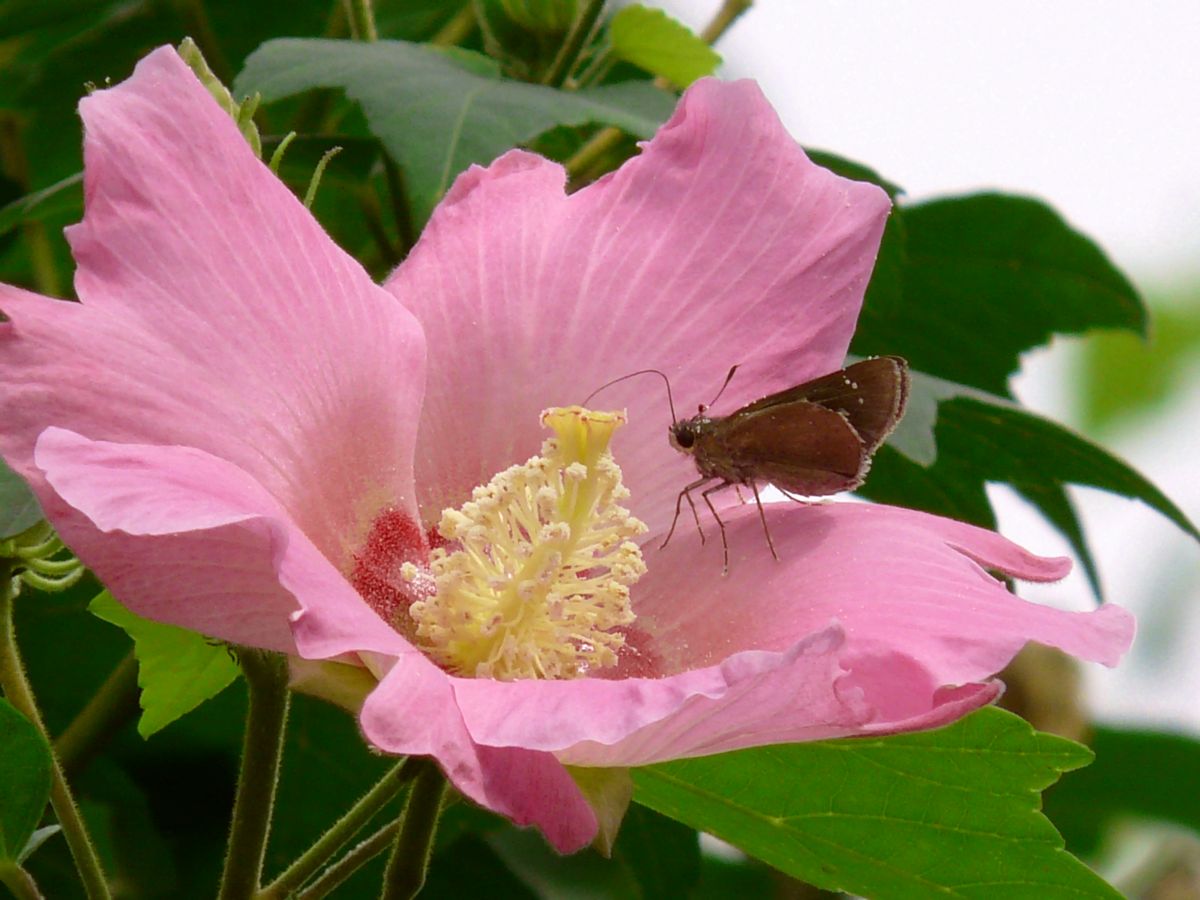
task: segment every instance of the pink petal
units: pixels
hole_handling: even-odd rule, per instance
[[[717,663],[731,652],[752,648],[782,651],[835,619],[847,632],[848,648],[862,655],[899,654],[915,659],[937,685],[965,684],[994,676],[1030,639],[1086,659],[1114,666],[1133,640],[1133,617],[1113,604],[1092,612],[1067,612],[1023,601],[982,568],[1000,570],[1021,579],[1044,581],[1060,578],[1069,568],[1069,560],[1039,558],[992,532],[948,519],[893,507],[848,503],[798,504],[792,502],[766,505],[767,520],[781,560],[772,559],[753,504],[723,513],[731,553],[730,574],[722,576],[719,536],[709,524],[710,544],[701,548],[694,530],[681,531],[662,552],[649,540],[648,573],[637,586],[638,625],[654,634],[668,670]]]
[[[232,464],[195,448],[121,444],[93,441],[69,431],[52,427],[37,440],[36,461],[52,489],[60,530],[68,544],[86,543],[90,550],[87,562],[116,597],[140,614],[239,643],[323,658],[357,650],[396,653],[408,645],[375,615],[289,518],[287,512],[255,480]],[[303,629],[294,642],[287,623],[299,603]]]
[[[422,321],[430,348],[430,369],[416,465],[425,518],[464,501],[471,488],[537,451],[543,437],[537,417],[543,407],[581,402],[606,380],[653,366],[671,375],[680,414],[713,397],[731,364],[743,364],[721,403],[728,407],[838,367],[843,361],[890,203],[879,188],[838,178],[808,161],[753,83],[703,80],[688,90],[672,120],[619,172],[566,197],[562,167],[525,153],[510,152],[486,169],[473,168],[460,177],[433,217],[416,249],[386,284]],[[667,445],[668,408],[661,381],[644,376],[603,392],[592,404],[604,408],[628,407],[630,424],[614,439],[615,452],[633,491],[633,511],[654,527],[663,525],[678,488],[694,477],[690,463]]]
[[[719,664],[657,679],[650,678],[496,682],[477,679],[454,679],[455,696],[472,736],[477,742],[558,751],[567,764],[633,766],[668,758],[747,746],[738,742],[747,712],[776,721],[783,714],[792,726],[779,740],[812,740],[853,733],[871,712],[854,692],[847,694],[837,685],[843,674],[838,655],[844,636],[836,626],[797,645],[784,654],[755,652],[736,654]]]
[[[377,616],[297,528],[277,502],[250,477],[230,463],[195,448],[128,445],[92,441],[62,429],[49,429],[37,443],[36,460],[66,511],[64,537],[73,538],[77,530],[99,529],[107,540],[97,542],[92,566],[105,583],[139,613],[235,641],[322,659],[355,652],[388,674],[365,701],[361,720],[364,731],[376,746],[392,752],[435,756],[455,785],[471,798],[521,824],[537,824],[557,848],[568,853],[588,844],[597,830],[596,816],[560,762],[551,755],[522,748],[478,747],[463,726],[448,677]],[[294,646],[286,631],[289,613],[293,622]]]
[[[434,756],[457,789],[474,801],[522,825],[536,825],[559,851],[569,853],[586,846],[595,837],[599,825],[590,805],[561,762],[552,755],[521,746],[487,747],[474,743],[459,714],[448,676],[418,653],[403,655],[364,704],[360,720],[365,735],[373,744],[388,752]]]
[[[231,462],[270,493],[324,554],[340,566],[383,506],[415,510],[410,463],[422,386],[423,340],[415,320],[329,239],[295,197],[254,156],[237,130],[171,48],[150,53],[127,82],[84,99],[86,217],[68,232],[78,265],[76,286],[83,305],[49,300],[0,286],[0,307],[12,321],[0,326],[0,452],[50,501],[31,460],[36,437],[49,426],[62,426],[97,440],[196,447]],[[74,529],[75,550],[87,561],[101,552],[96,535]]]
[[[251,478],[231,464],[195,448],[127,445],[92,441],[62,429],[49,429],[38,441],[35,459],[64,506],[64,535],[69,540],[86,529],[99,529],[107,539],[97,542],[92,567],[113,592],[140,613],[226,639],[321,659],[348,653],[377,654],[373,661],[391,671],[363,703],[362,726],[369,739],[384,750],[435,756],[457,787],[471,798],[521,824],[537,824],[560,851],[571,852],[589,843],[598,829],[595,815],[561,763],[552,755],[519,749],[477,747],[463,726],[447,676],[376,616],[288,518],[278,503]],[[286,630],[289,613],[294,621],[295,644]]]
[[[728,512],[726,526],[732,552],[731,573],[722,577],[720,544],[698,548],[696,535],[681,535],[663,552],[650,551],[650,573],[634,588],[639,627],[653,635],[653,650],[662,657],[665,677],[507,683],[454,679],[454,694],[475,742],[555,751],[568,764],[626,766],[763,744],[919,729],[945,724],[994,699],[1001,687],[991,679],[1029,639],[1112,665],[1132,642],[1133,619],[1112,605],[1091,613],[1064,612],[1021,601],[975,562],[1027,578],[1050,579],[1065,573],[1067,561],[1041,559],[986,530],[908,510],[852,504],[773,504],[766,512],[781,561],[772,559],[753,506]]]

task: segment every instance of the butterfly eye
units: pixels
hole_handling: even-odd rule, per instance
[[[688,449],[693,446],[695,438],[694,432],[690,429],[686,428],[680,428],[673,431],[676,443],[683,449]]]

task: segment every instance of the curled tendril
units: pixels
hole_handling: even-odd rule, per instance
[[[20,534],[0,541],[0,557],[13,561],[13,574],[15,586],[25,585],[44,592],[55,593],[68,589],[80,580],[86,569],[70,552],[57,534],[46,521],[41,521]]]

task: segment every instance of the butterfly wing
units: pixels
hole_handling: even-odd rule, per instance
[[[724,463],[716,474],[728,481],[746,483],[757,481],[770,483],[786,491],[804,495],[824,495],[852,489],[861,483],[869,466],[869,456],[857,431],[844,416],[819,404],[804,400],[795,400],[748,412],[743,410],[723,420],[712,437],[713,445],[704,449],[705,456]]]
[[[867,455],[871,455],[892,431],[903,414],[909,390],[908,363],[900,357],[884,356],[861,361],[843,369],[760,399],[739,410],[734,416],[761,412],[778,406],[807,401],[844,416],[860,437]]]

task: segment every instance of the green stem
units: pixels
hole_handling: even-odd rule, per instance
[[[700,36],[706,43],[713,44],[719,39],[738,18],[752,6],[753,0],[726,0],[712,20],[701,32]]]
[[[132,650],[121,661],[84,707],[53,743],[64,770],[76,773],[91,755],[113,735],[138,714],[138,666],[134,654]]]
[[[252,897],[258,891],[273,808],[288,709],[287,659],[280,654],[246,648],[239,651],[241,668],[247,683],[249,700],[241,766],[235,800],[228,847],[219,895],[220,900],[241,900]]]
[[[281,874],[258,894],[258,900],[274,900],[288,897],[302,885],[389,802],[400,793],[416,773],[416,761],[404,760],[396,765],[339,819],[303,854],[299,857]]]
[[[384,874],[382,900],[408,900],[416,895],[424,884],[443,797],[447,784],[436,764],[430,760],[424,760],[422,769],[414,781],[395,843]]]
[[[8,701],[20,712],[49,740],[49,736],[39,711],[18,650],[13,620],[13,606],[17,591],[10,560],[0,561],[0,687]],[[62,830],[89,900],[107,900],[111,895],[94,847],[68,785],[61,764],[51,749],[51,804]]]
[[[0,884],[5,885],[17,900],[43,900],[43,897],[32,877],[26,870],[16,863],[8,861],[0,861]]]
[[[475,28],[477,20],[471,3],[467,3],[438,30],[428,42],[435,46],[452,46],[460,44],[468,37]]]
[[[603,9],[604,0],[586,0],[586,4],[577,16],[550,68],[546,71],[541,80],[544,85],[560,86],[566,79]]]
[[[576,180],[590,169],[606,155],[621,144],[625,134],[621,129],[611,126],[606,126],[598,131],[575,152],[564,164],[567,172],[572,180]]]
[[[333,891],[362,866],[384,850],[393,840],[400,827],[400,819],[396,819],[382,827],[351,850],[329,868],[307,888],[296,895],[296,900],[319,900]]]
[[[577,89],[589,87],[598,83],[606,76],[613,66],[615,61],[612,55],[611,47],[605,46],[597,52],[584,68],[572,78],[572,86]]]
[[[357,40],[368,42],[378,41],[378,36],[372,4],[372,0],[344,0],[352,36]]]

